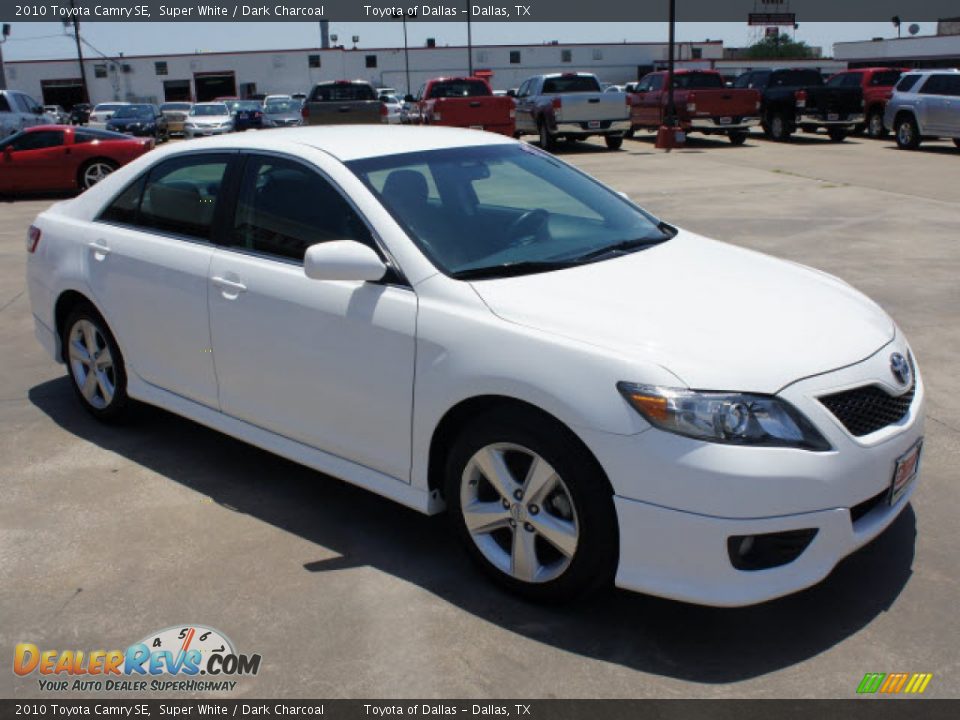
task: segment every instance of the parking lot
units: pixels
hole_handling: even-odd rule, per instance
[[[825,582],[799,594],[747,609],[703,608],[619,591],[561,608],[529,605],[497,590],[472,566],[442,517],[429,518],[156,409],[141,408],[130,427],[99,426],[78,406],[64,372],[36,343],[24,283],[25,228],[52,199],[0,201],[0,447],[3,499],[0,509],[0,645],[8,660],[18,641],[56,649],[121,649],[153,631],[182,623],[201,623],[224,631],[240,652],[262,654],[260,674],[240,680],[235,697],[523,698],[568,697],[851,697],[866,672],[933,672],[925,697],[960,697],[957,516],[960,512],[960,362],[960,151],[950,142],[927,142],[916,152],[898,151],[893,142],[853,138],[836,145],[822,135],[798,134],[790,144],[771,143],[755,135],[743,147],[694,135],[686,147],[666,154],[645,134],[609,153],[600,142],[561,146],[559,154],[673,224],[838,275],[879,302],[901,326],[912,343],[929,392],[924,468],[912,505],[877,541],[845,560]],[[35,675],[25,679],[0,672],[0,697],[40,696]],[[723,297],[703,298],[704,313],[751,313],[751,307],[726,307]],[[676,293],[695,292],[677,267]]]

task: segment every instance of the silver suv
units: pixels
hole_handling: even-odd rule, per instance
[[[27,128],[36,125],[47,124],[51,122],[44,116],[42,106],[28,95],[17,91],[7,90],[0,90],[0,138],[3,138]]]
[[[884,117],[884,127],[894,130],[898,146],[902,149],[917,149],[924,138],[952,138],[955,144],[960,148],[960,69],[937,69],[908,72],[901,76],[894,89],[892,97],[886,106]]]

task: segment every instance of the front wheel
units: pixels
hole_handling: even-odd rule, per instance
[[[109,422],[121,419],[127,409],[126,378],[123,357],[105,321],[92,306],[85,304],[73,309],[62,328],[61,343],[63,350],[63,358],[68,367],[74,390],[84,408],[99,420]]]
[[[744,144],[748,137],[748,132],[728,132],[728,138],[731,144],[735,146],[740,146]]]
[[[844,128],[828,128],[828,133],[829,137],[832,142],[843,142],[846,138],[849,132]]]
[[[602,470],[568,429],[533,412],[494,412],[477,419],[456,441],[447,459],[445,491],[451,520],[471,555],[494,580],[508,589],[530,599],[554,602],[569,599],[611,583],[616,567],[618,542],[617,523],[612,494]]]
[[[554,149],[556,141],[555,137],[550,133],[545,121],[541,120],[538,124],[540,147],[546,151],[551,151]]]
[[[624,137],[621,135],[606,135],[604,138],[607,148],[611,150],[619,150],[622,146]]]
[[[895,128],[897,145],[900,149],[913,150],[918,148],[921,140],[919,130],[915,120],[908,116],[897,119]]]

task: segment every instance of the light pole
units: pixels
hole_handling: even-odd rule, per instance
[[[407,27],[407,20],[405,12],[402,17],[403,27],[405,65],[406,87],[405,96],[412,93],[411,87],[410,76],[409,53]]]
[[[676,16],[675,9],[675,0],[669,0],[669,31],[667,77],[667,106],[663,123],[658,130],[655,147],[668,150],[682,145],[686,139],[682,130],[677,122],[674,92],[674,71],[675,37]]]
[[[468,76],[473,77],[472,47],[472,38],[471,15],[471,7],[468,2],[467,11],[467,39],[468,61]]]
[[[79,20],[77,15],[73,15],[74,37],[76,44],[81,79],[82,91],[82,102],[86,103],[90,103],[90,96],[87,83],[83,59],[81,43],[79,32]],[[70,0],[70,6],[72,10],[76,10],[74,0]]]
[[[2,26],[2,35],[0,35],[0,90],[6,89],[6,84],[5,71],[3,62],[2,45],[10,34],[11,25],[5,23]]]

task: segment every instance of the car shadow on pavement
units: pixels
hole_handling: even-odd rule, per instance
[[[841,563],[827,580],[809,590],[757,606],[735,609],[707,608],[617,590],[561,607],[533,605],[498,590],[470,561],[443,517],[427,517],[369,492],[328,477],[161,410],[138,405],[130,425],[106,426],[95,422],[78,404],[66,377],[33,386],[28,395],[31,402],[65,431],[204,495],[222,505],[315,543],[318,557],[339,556],[305,564],[302,571],[318,573],[367,566],[415,584],[468,613],[528,638],[566,651],[650,673],[704,683],[729,683],[761,675],[810,659],[861,630],[891,606],[911,576],[917,520],[910,506],[882,536]]]
[[[727,149],[739,151],[756,147],[755,141],[763,138],[763,136],[755,133],[749,133],[745,145],[735,146],[724,136],[707,136],[700,134],[688,134],[682,147],[671,149],[672,152],[689,152],[694,149],[700,152],[707,150],[722,150]],[[630,138],[626,139],[623,147],[628,150],[632,147],[646,147],[654,148],[657,137],[657,133],[651,133],[640,131]],[[659,153],[665,150],[658,150]]]

